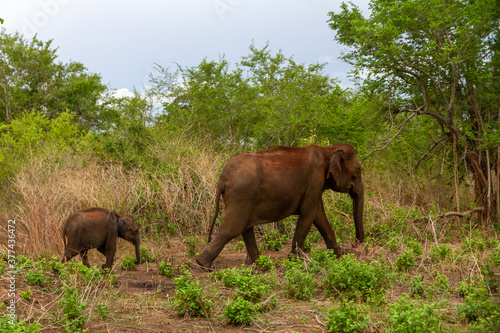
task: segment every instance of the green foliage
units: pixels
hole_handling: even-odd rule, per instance
[[[416,333],[437,332],[441,330],[442,326],[440,317],[436,310],[437,306],[433,303],[415,302],[409,299],[407,294],[403,294],[400,300],[392,305],[390,309],[390,314],[389,318],[390,322],[390,332],[399,333]]]
[[[369,142],[370,134],[365,115],[369,114],[370,110],[359,96],[341,89],[337,82],[323,73],[325,64],[306,65],[295,62],[292,57],[287,57],[280,51],[273,55],[268,45],[260,49],[251,44],[248,54],[232,70],[230,65],[223,57],[217,61],[203,60],[199,65],[188,68],[179,67],[175,73],[158,65],[155,72],[150,78],[152,85],[150,94],[164,99],[164,115],[160,118],[163,125],[172,130],[185,127],[186,123],[190,124],[189,132],[198,133],[207,133],[216,141],[236,145],[251,146],[257,149],[278,145],[304,145],[312,143],[329,144],[331,139],[351,142],[357,146]]]
[[[437,246],[438,247],[433,246],[430,254],[429,254],[431,258],[434,262],[438,262],[445,259],[450,258],[452,254],[452,251],[449,245],[445,244],[444,244]]]
[[[140,262],[143,263],[148,262],[152,262],[156,261],[156,257],[145,247],[142,244],[140,247]]]
[[[39,323],[35,322],[31,323],[27,323],[26,321],[18,321],[16,317],[15,319],[10,318],[8,314],[2,313],[0,316],[0,331],[4,333],[39,333],[42,327]]]
[[[343,301],[340,305],[330,308],[326,324],[328,332],[347,333],[363,332],[363,331],[368,325],[370,318],[367,314],[366,309],[362,306],[358,306],[352,301]]]
[[[341,296],[354,300],[358,300],[370,302],[379,302],[383,296],[385,291],[389,286],[387,267],[377,262],[366,263],[362,261],[358,261],[352,254],[343,255],[339,260],[329,262],[329,266],[325,277],[323,283],[324,288],[328,295]]]
[[[450,295],[450,291],[449,278],[445,275],[438,272],[436,275],[435,279],[434,286],[436,290],[439,294],[443,294],[444,296],[448,296]]]
[[[201,317],[206,318],[210,316],[213,305],[212,301],[208,300],[205,292],[201,289],[199,280],[193,278],[192,274],[185,270],[184,270],[182,275],[174,279],[175,285],[175,294],[173,304],[173,308],[180,316]]]
[[[241,325],[250,325],[252,322],[257,311],[253,303],[244,299],[244,298],[240,296],[235,299],[229,302],[224,310],[224,315],[228,324]]]
[[[158,261],[159,274],[164,275],[168,277],[172,277],[174,272],[174,270],[172,262],[168,262],[160,261],[159,263]]]
[[[275,284],[275,278],[272,273],[264,274],[254,274],[251,268],[244,268],[240,269],[236,268],[229,268],[224,270],[211,273],[212,278],[221,282],[225,287],[232,288],[236,288],[239,294],[245,299],[255,303],[264,299],[264,297],[269,296],[272,291]]]
[[[87,330],[82,330],[82,325],[87,321],[84,316],[84,312],[86,309],[88,302],[80,302],[78,298],[78,291],[73,289],[68,286],[64,286],[64,295],[59,302],[59,308],[62,308],[62,312],[63,322],[65,326],[65,332],[81,332]]]
[[[31,296],[32,292],[31,290],[23,290],[19,292],[20,296],[25,300],[28,301],[30,301]]]
[[[68,283],[71,281],[76,279],[78,281],[83,285],[87,285],[91,283],[95,283],[102,280],[103,276],[97,267],[93,266],[87,267],[81,262],[70,261],[64,264],[63,269],[59,271],[61,279]],[[52,267],[56,267],[59,265],[55,265],[55,261],[51,260],[50,262]],[[114,275],[109,273],[106,277],[108,279],[112,279]]]
[[[91,134],[81,130],[73,123],[74,119],[73,115],[67,112],[61,112],[59,116],[52,119],[38,111],[20,113],[15,120],[13,120],[8,124],[0,124],[0,180],[13,175],[20,166],[26,163],[35,156],[47,154],[47,150],[53,149],[59,152],[64,151],[74,151],[90,144]]]
[[[272,270],[274,266],[272,259],[271,259],[268,257],[260,254],[255,263],[256,265],[261,271],[266,272]]]
[[[269,250],[278,251],[282,249],[283,245],[283,244],[287,243],[288,239],[288,236],[283,234],[283,235],[277,230],[271,230],[273,231],[269,231],[264,234],[264,245],[265,249]]]
[[[109,307],[107,304],[103,303],[100,303],[95,306],[94,311],[98,314],[101,319],[107,319],[109,316]]]
[[[34,269],[30,269],[25,272],[26,280],[27,283],[31,285],[40,286],[44,284],[46,278],[43,272],[38,271],[40,270]]]
[[[284,260],[285,271],[284,278],[285,279],[284,286],[287,293],[291,298],[308,301],[315,296],[315,281],[314,276],[307,271],[305,265],[301,260],[296,259]]]
[[[35,37],[26,40],[20,33],[9,34],[2,28],[0,34],[0,84],[3,88],[0,92],[0,121],[9,122],[17,118],[27,110],[46,110],[48,116],[55,117],[68,110],[89,127],[99,120],[102,107],[102,95],[107,89],[105,85],[101,83],[101,77],[96,74],[89,73],[83,64],[76,62],[64,63],[56,61],[57,57],[56,49],[52,47],[52,41],[44,42]]]
[[[493,298],[489,297],[488,292],[485,287],[480,286],[476,288],[471,288],[467,291],[468,293],[465,297],[464,302],[458,306],[457,311],[459,317],[465,319],[469,322],[475,322],[479,320],[487,320],[487,318],[494,316],[499,316],[498,303]]]
[[[399,271],[406,271],[410,270],[414,267],[415,263],[415,255],[412,250],[408,251],[408,250],[401,255],[400,255],[396,261],[396,269]]]
[[[409,288],[411,296],[417,298],[422,297],[424,293],[424,288],[423,277],[420,275],[419,275],[412,277],[410,280]]]
[[[134,257],[128,254],[125,254],[123,258],[120,266],[122,270],[135,270],[136,268],[135,260],[137,260]]]
[[[187,252],[189,256],[193,256],[196,255],[196,249],[199,242],[199,240],[198,236],[187,236],[184,240],[185,243],[187,247]]]
[[[404,242],[406,246],[408,246],[414,254],[416,256],[421,256],[423,253],[423,248],[422,244],[418,241],[414,239],[410,238],[405,238]]]

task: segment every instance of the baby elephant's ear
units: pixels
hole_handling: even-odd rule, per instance
[[[119,216],[117,224],[118,232],[118,233],[123,236],[126,233],[127,229],[127,223],[125,218]]]

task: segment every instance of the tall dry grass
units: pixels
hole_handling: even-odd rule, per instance
[[[17,171],[9,186],[3,189],[4,198],[0,206],[0,215],[5,222],[9,219],[16,219],[17,251],[28,255],[46,252],[61,255],[63,251],[61,231],[66,218],[75,211],[91,207],[103,207],[134,216],[141,226],[143,238],[154,235],[163,242],[168,242],[169,236],[205,235],[213,210],[213,203],[216,184],[223,165],[234,152],[229,149],[221,153],[200,140],[179,136],[157,141],[150,145],[145,153],[146,158],[141,167],[125,167],[120,163],[105,162],[87,153],[73,153],[47,149],[44,153],[34,156]],[[449,179],[432,179],[424,175],[408,177],[392,170],[370,167],[369,162],[364,165],[364,181],[366,190],[365,213],[368,229],[381,221],[389,221],[395,210],[401,207],[416,207],[424,211],[434,207],[435,211],[453,209],[453,185]],[[336,214],[351,231],[352,221],[348,199],[336,199],[333,195],[325,194],[325,207],[330,214]],[[7,231],[0,233],[0,244],[5,247]]]
[[[63,244],[61,231],[67,217],[75,211],[91,207],[103,207],[134,216],[142,226],[143,237],[152,232],[173,230],[175,234],[182,235],[206,232],[213,209],[213,199],[219,172],[227,157],[202,146],[199,142],[179,137],[166,142],[159,142],[151,147],[147,154],[153,155],[162,167],[158,169],[126,168],[120,163],[109,164],[89,155],[55,151],[47,151],[42,155],[35,156],[17,172],[10,185],[5,190],[5,198],[0,208],[1,220],[16,219],[16,227],[17,251],[28,255],[46,253],[61,255],[63,251]],[[6,244],[7,231],[0,234],[0,244]]]

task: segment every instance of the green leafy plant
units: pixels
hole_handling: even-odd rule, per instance
[[[196,254],[196,250],[199,240],[197,236],[187,236],[184,241],[187,247],[187,252],[189,256],[193,256]]]
[[[136,268],[135,259],[133,256],[126,254],[123,258],[120,266],[122,270],[135,270]]]
[[[285,261],[285,272],[284,276],[285,280],[284,285],[286,290],[289,297],[301,300],[309,300],[315,296],[315,281],[313,275],[306,270],[303,262],[297,259],[291,259]]]
[[[399,271],[407,271],[412,269],[415,265],[415,255],[412,250],[406,250],[401,256],[400,255],[396,261],[396,269]]]
[[[84,316],[84,312],[87,306],[87,302],[80,302],[78,298],[78,291],[74,290],[68,286],[63,287],[64,293],[63,297],[59,302],[59,308],[62,308],[62,313],[63,321],[65,325],[65,332],[82,332],[82,325],[86,322],[86,318]]]
[[[143,263],[148,262],[152,262],[156,261],[156,257],[145,247],[142,244],[140,247],[140,262]]]
[[[99,315],[101,319],[105,319],[109,317],[109,307],[107,304],[103,303],[99,303],[94,307],[94,311]]]
[[[2,313],[0,316],[0,332],[7,333],[39,333],[42,328],[42,326],[36,321],[29,323],[25,321],[18,321],[17,318],[14,320],[7,315],[9,314]],[[5,307],[5,306],[2,302],[0,308]]]
[[[489,297],[488,292],[485,286],[480,284],[475,288],[470,285],[467,291],[468,293],[465,297],[464,302],[458,306],[457,311],[459,317],[466,320],[470,323],[471,322],[475,322],[479,320],[483,320],[491,316],[498,314],[498,305],[493,298]]]
[[[390,309],[389,323],[390,321],[389,331],[396,333],[414,333],[439,332],[441,328],[441,320],[436,310],[436,305],[433,303],[415,302],[409,299],[408,294],[403,294],[399,301],[393,304]]]
[[[358,261],[352,254],[343,255],[339,260],[329,262],[330,266],[325,276],[323,283],[326,292],[330,295],[341,295],[349,299],[373,302],[380,301],[385,291],[389,286],[389,281],[386,266],[378,262],[374,262],[366,263],[362,261]]]
[[[228,303],[224,310],[224,315],[228,324],[241,325],[250,325],[252,322],[257,312],[255,307],[253,303],[244,299],[244,298],[240,296],[233,300]]]
[[[277,230],[271,230],[273,231],[269,231],[264,234],[264,248],[268,250],[279,251],[288,240],[288,236],[287,235],[283,235]]]
[[[365,308],[361,306],[357,306],[353,301],[343,301],[340,305],[330,308],[326,324],[327,329],[329,332],[348,333],[362,332],[367,326],[370,319]]]
[[[45,281],[46,278],[44,274],[36,269],[30,269],[32,270],[27,270],[25,273],[26,278],[26,282],[31,285],[42,286]]]
[[[409,288],[411,296],[416,297],[414,298],[422,297],[424,293],[424,288],[423,277],[420,275],[419,275],[412,277],[410,280]]]
[[[436,247],[433,247],[429,255],[431,259],[435,262],[439,262],[440,261],[451,257],[452,253],[450,246],[446,244],[443,244]]]
[[[164,275],[168,277],[172,277],[174,272],[174,270],[172,262],[168,262],[160,261],[159,263],[158,261],[159,274]]]
[[[193,278],[192,274],[185,270],[183,270],[183,274],[175,279],[174,277],[175,287],[175,294],[173,304],[173,308],[180,316],[203,317],[205,318],[210,316],[213,305],[212,301],[208,300],[205,293],[200,286],[199,280]]]
[[[255,263],[256,265],[260,270],[265,272],[269,271],[274,267],[273,262],[270,258],[266,256],[260,255],[257,259]]]
[[[29,301],[31,297],[32,291],[30,290],[24,290],[19,292],[20,296],[27,301]]]
[[[243,298],[255,303],[263,299],[264,297],[269,295],[275,283],[275,278],[273,274],[253,274],[252,268],[244,268],[240,269],[236,268],[229,268],[224,270],[211,273],[212,278],[221,281],[225,287],[232,287],[236,288]]]

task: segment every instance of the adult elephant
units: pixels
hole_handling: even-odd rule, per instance
[[[73,213],[69,216],[65,224],[63,231],[63,240],[65,248],[65,252],[62,261],[63,263],[80,254],[84,265],[89,266],[87,254],[88,250],[95,248],[106,257],[106,263],[101,267],[111,269],[113,264],[114,257],[116,250],[117,237],[127,240],[135,245],[136,259],[135,264],[140,263],[140,245],[139,228],[134,218],[130,216],[117,213],[113,211],[102,208],[90,208]]]
[[[199,265],[209,268],[228,241],[241,234],[245,243],[250,262],[255,262],[259,254],[254,232],[254,226],[281,220],[291,215],[299,215],[292,243],[292,253],[297,253],[297,248],[302,249],[310,227],[314,224],[324,239],[328,249],[333,249],[337,256],[341,256],[340,248],[336,241],[335,234],[326,216],[322,200],[322,194],[326,189],[349,194],[353,201],[353,213],[357,240],[362,243],[364,239],[363,217],[364,189],[361,174],[361,166],[351,145],[347,144],[338,144],[328,147],[321,147],[314,145],[306,147],[277,147],[266,150],[242,154],[230,159],[223,168],[216,190],[215,213],[211,223],[208,240],[209,244],[196,259]],[[222,194],[225,206],[225,213],[216,237],[210,243],[212,230],[219,211],[219,199]]]

